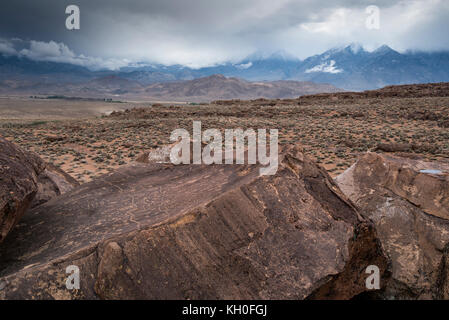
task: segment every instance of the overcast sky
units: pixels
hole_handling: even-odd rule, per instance
[[[270,53],[282,50],[302,59],[334,47],[356,42],[361,44],[368,50],[386,44],[399,51],[409,50],[422,50],[426,51],[449,50],[449,0],[359,0],[336,0],[330,1],[306,0],[99,0],[1,0],[0,11],[0,52],[26,56],[31,59],[70,62],[94,68],[102,67],[115,68],[136,62],[152,62],[166,64],[179,64],[195,67],[209,66],[227,61],[235,62],[255,52]],[[71,4],[79,5],[81,13],[80,30],[67,30],[65,26],[65,8]],[[368,29],[365,24],[369,14],[365,10],[370,4],[380,8],[380,29]]]

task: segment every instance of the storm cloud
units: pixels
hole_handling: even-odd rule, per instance
[[[49,0],[32,1],[26,0],[3,0],[0,12],[0,53],[22,55],[32,59],[74,63],[92,68],[117,68],[133,62],[180,64],[192,67],[203,67],[228,61],[236,62],[255,52],[270,53],[281,50],[300,58],[319,53],[330,48],[356,42],[371,50],[385,43],[398,51],[413,50],[433,51],[440,50],[449,50],[449,38],[446,33],[449,28],[449,1],[443,0],[388,1],[384,0],[357,1],[353,0],[320,1],[308,0],[228,0],[224,1],[208,0],[130,0],[126,1],[110,0],[81,1]],[[65,8],[71,4],[79,5],[81,13],[81,30],[67,30],[65,26]],[[367,17],[366,6],[377,5],[380,10],[380,29],[368,29],[365,25]]]

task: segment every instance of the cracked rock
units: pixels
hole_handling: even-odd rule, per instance
[[[65,172],[59,168],[48,163],[45,166],[45,170],[39,175],[37,179],[37,183],[38,189],[36,194],[30,207],[33,208],[39,205],[48,201],[53,198],[71,190],[80,185],[75,179]]]
[[[7,284],[0,292],[0,299],[307,299],[350,299],[367,291],[365,283],[367,266],[376,265],[380,268],[381,287],[388,281],[388,264],[372,223],[360,215],[324,170],[306,157],[297,148],[287,148],[280,156],[280,163],[277,173],[271,176],[259,176],[259,165],[178,165],[155,163],[134,163],[76,188],[31,210],[0,248],[0,280]],[[80,271],[80,289],[69,290],[64,286],[68,276],[65,272],[68,265],[77,265]]]
[[[8,234],[18,222],[29,207],[37,191],[37,177],[45,169],[45,163],[36,154],[29,152],[23,150],[12,143],[0,137],[0,243],[3,242]]]
[[[449,290],[448,273],[449,215],[449,165],[444,163],[430,162],[382,154],[366,153],[355,164],[335,179],[341,189],[360,209],[360,213],[374,222],[379,237],[392,265],[392,279],[381,292],[373,297],[391,299],[447,299]]]

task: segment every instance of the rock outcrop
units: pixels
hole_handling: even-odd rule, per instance
[[[45,170],[38,176],[37,183],[38,189],[36,194],[30,207],[33,208],[48,201],[53,198],[69,191],[78,186],[79,186],[79,182],[72,177],[61,169],[51,164],[47,163],[45,166]]]
[[[259,176],[259,165],[178,165],[155,163],[134,163],[83,185],[31,210],[0,247],[0,299],[233,299],[349,299],[366,291],[366,266],[373,265],[380,267],[381,285],[388,281],[387,261],[371,222],[361,216],[324,170],[305,157],[296,149],[289,149],[282,154],[277,174],[270,176]],[[67,289],[65,285],[67,277],[66,267],[76,265],[80,271],[80,289]]]
[[[167,145],[157,148],[156,148],[150,151],[144,152],[138,157],[136,158],[136,162],[145,163],[170,163],[170,152],[172,145]]]
[[[3,242],[8,234],[17,223],[29,207],[38,189],[37,178],[40,173],[44,170],[45,164],[35,153],[27,152],[16,146],[12,143],[0,137],[0,243]]]
[[[392,152],[399,153],[397,152],[406,153],[435,153],[439,151],[438,146],[429,144],[421,144],[399,143],[379,143],[374,151]]]
[[[341,189],[359,208],[360,213],[374,222],[383,247],[392,263],[392,279],[381,293],[375,296],[379,298],[412,299],[449,299],[448,259],[449,247],[449,164],[433,163],[381,154],[366,153],[356,163],[335,179]]]

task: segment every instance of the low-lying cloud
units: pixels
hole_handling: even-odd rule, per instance
[[[17,52],[14,48],[14,47],[10,42],[3,40],[0,39],[0,53],[7,55],[16,55],[17,53]]]
[[[0,40],[0,53],[8,55],[13,55],[30,59],[36,61],[47,61],[61,63],[67,63],[86,67],[92,70],[104,69],[115,70],[128,65],[131,61],[124,59],[104,59],[97,57],[90,57],[82,54],[78,55],[73,52],[67,45],[53,41],[45,42],[32,40],[25,44],[26,48],[20,50],[16,50],[13,43],[6,40]],[[21,45],[24,45],[21,39]]]

